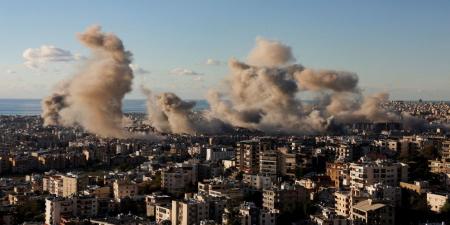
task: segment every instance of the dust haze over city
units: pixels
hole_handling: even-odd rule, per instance
[[[339,2],[281,1],[89,1],[65,2],[53,0],[41,2],[5,1],[0,8],[0,24],[6,34],[1,36],[0,73],[0,224],[95,224],[248,225],[323,224],[450,224],[450,29],[450,3],[445,1],[428,2],[416,1]]]

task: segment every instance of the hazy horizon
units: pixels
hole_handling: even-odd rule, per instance
[[[0,25],[9,31],[0,37],[3,48],[0,54],[0,75],[4,81],[0,83],[0,98],[43,98],[49,94],[58,81],[72,77],[89,54],[87,50],[77,42],[76,34],[93,24],[101,25],[106,31],[114,33],[121,37],[126,49],[133,53],[132,63],[135,74],[132,92],[127,94],[127,98],[134,99],[145,98],[138,86],[143,85],[157,92],[173,92],[185,99],[203,99],[208,89],[222,86],[222,79],[230,74],[228,60],[234,58],[245,61],[257,38],[261,37],[282,42],[291,47],[296,62],[310,68],[343,70],[356,73],[359,77],[359,84],[366,94],[389,92],[392,99],[411,100],[415,99],[438,100],[450,100],[450,41],[450,1],[435,1],[431,4],[421,1],[387,1],[365,2],[343,1],[336,2],[320,1],[284,1],[270,2],[248,1],[243,2],[231,1],[222,2],[198,1],[194,4],[186,1],[157,2],[137,1],[118,1],[113,4],[107,4],[103,1],[84,1],[70,2],[48,1],[53,7],[38,2],[12,1],[0,8]],[[257,4],[258,10],[248,13]]]

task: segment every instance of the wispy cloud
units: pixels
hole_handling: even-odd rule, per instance
[[[43,65],[49,62],[65,62],[78,60],[84,58],[80,55],[73,55],[70,51],[59,48],[52,45],[43,45],[38,48],[29,48],[23,51],[22,57],[25,59],[24,65],[28,67],[28,68],[37,69]]]
[[[11,69],[7,69],[6,72],[8,74],[14,74],[17,72]]]
[[[199,81],[200,82],[204,81],[203,77],[201,76],[196,76],[192,79],[195,81]]]
[[[177,75],[185,75],[189,76],[200,75],[204,75],[201,73],[199,73],[189,69],[183,68],[175,68],[170,71],[170,74]]]
[[[221,61],[210,58],[206,60],[205,63],[206,65],[210,65],[217,66],[222,64]]]
[[[131,69],[132,69],[135,74],[148,74],[152,73],[150,71],[145,69],[141,67],[137,64],[131,64],[129,65]]]

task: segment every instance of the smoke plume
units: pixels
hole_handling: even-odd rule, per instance
[[[269,133],[302,134],[314,134],[324,132],[331,129],[341,129],[340,125],[347,123],[366,122],[405,122],[409,124],[420,123],[405,115],[398,115],[383,109],[382,104],[389,100],[388,94],[382,93],[368,96],[364,96],[358,85],[358,76],[354,73],[345,71],[323,70],[314,70],[295,63],[295,59],[289,47],[277,41],[258,38],[255,47],[247,58],[248,62],[241,62],[235,59],[229,61],[230,74],[225,80],[225,91],[220,92],[214,89],[209,90],[206,98],[211,108],[199,114],[194,112],[194,103],[184,101],[172,93],[163,93],[155,96],[149,95],[148,105],[149,119],[156,129],[164,132],[183,133],[204,133],[221,132],[224,128],[237,127],[260,130]],[[301,101],[301,95],[306,92],[311,93],[318,97],[319,102],[316,106]]]
[[[204,133],[219,133],[230,128],[217,119],[209,117],[207,114],[202,114],[205,112],[199,112],[193,111],[196,103],[193,101],[185,101],[181,99],[173,93],[168,92],[155,95],[147,88],[142,87],[142,91],[147,97],[147,104],[148,120],[151,126],[160,132],[171,133],[191,134]]]
[[[317,70],[306,68],[299,64],[294,64],[295,59],[289,47],[277,41],[268,40],[258,37],[255,48],[248,55],[248,63],[238,61],[234,59],[229,61],[230,74],[226,79],[226,91],[221,93],[215,90],[210,90],[207,96],[210,107],[208,115],[213,118],[219,119],[225,123],[234,126],[260,130],[269,133],[309,134],[323,132],[339,124],[350,122],[368,121],[385,122],[398,120],[398,117],[382,109],[380,105],[389,97],[384,94],[364,97],[358,85],[358,76],[354,73],[345,71]],[[312,107],[301,100],[301,94],[305,92],[311,92],[322,98],[318,107]]]
[[[249,64],[256,66],[263,66],[272,67],[281,66],[291,62],[296,61],[292,54],[290,47],[285,45],[280,42],[266,39],[262,38],[256,38],[256,45],[254,49],[250,53],[248,57]]]
[[[88,131],[103,137],[109,137],[124,138],[131,137],[130,133],[124,130],[123,126],[124,116],[122,112],[122,101],[124,97],[131,89],[133,74],[132,70],[129,66],[131,62],[131,53],[125,50],[121,40],[115,35],[111,33],[104,33],[99,26],[94,26],[89,28],[84,32],[77,35],[80,42],[91,50],[92,55],[82,67],[80,71],[76,74],[62,86],[56,89],[55,92],[43,100],[42,104],[43,108],[43,117],[45,125],[57,125],[70,126],[79,125]]]

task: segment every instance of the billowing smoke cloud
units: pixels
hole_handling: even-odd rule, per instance
[[[280,42],[258,38],[255,47],[248,56],[248,63],[238,61],[232,58],[229,62],[230,74],[225,81],[225,91],[209,90],[207,97],[210,109],[202,113],[201,117],[194,116],[193,103],[184,101],[172,93],[166,93],[149,97],[149,119],[154,127],[161,131],[179,133],[205,133],[213,131],[220,132],[222,128],[230,126],[261,130],[267,133],[309,134],[324,132],[331,129],[335,129],[344,123],[367,122],[399,122],[408,119],[410,124],[419,123],[406,115],[399,115],[386,111],[382,106],[390,97],[384,93],[367,96],[363,96],[362,92],[358,85],[358,76],[354,73],[345,71],[317,70],[306,68],[298,64],[292,64],[295,60],[290,48]],[[315,93],[319,100],[319,104],[313,106],[302,102],[300,97],[303,92]]]
[[[318,118],[320,113],[315,111],[307,112],[303,110],[302,102],[296,96],[299,90],[296,81],[293,76],[295,72],[303,70],[303,67],[299,65],[291,65],[284,67],[272,67],[276,63],[272,63],[270,67],[264,67],[252,66],[232,59],[229,64],[231,74],[227,81],[228,87],[228,92],[222,94],[212,91],[208,94],[208,99],[211,109],[211,114],[218,118],[222,119],[234,126],[263,130],[267,132],[274,132],[285,131],[291,133],[298,133],[298,131],[304,131],[310,133],[317,132],[323,129],[326,124],[326,120],[322,118]],[[259,56],[263,62],[278,62],[279,54],[272,55],[268,54],[266,59]],[[269,47],[276,52],[277,44],[272,43]],[[265,52],[265,50],[254,49],[253,51],[260,52]],[[285,46],[279,44],[279,48],[286,50]],[[265,45],[259,45],[264,48],[268,46]]]
[[[193,112],[192,110],[195,105],[195,102],[190,102],[181,100],[180,98],[173,93],[162,93],[158,95],[154,95],[148,90],[144,90],[147,96],[149,115],[149,119],[152,123],[150,124],[159,131],[164,132],[183,133],[187,133],[191,134],[195,132],[193,120]]]
[[[123,123],[125,120],[122,111],[122,101],[126,93],[130,92],[133,78],[133,73],[130,67],[131,59],[131,53],[125,50],[121,40],[115,35],[111,33],[104,33],[99,26],[94,26],[77,35],[80,42],[92,51],[92,55],[83,66],[81,70],[61,87],[55,90],[53,94],[43,100],[43,112],[42,116],[46,125],[57,125],[70,126],[79,125],[88,131],[104,137],[109,137],[124,138],[131,137],[130,133],[124,130]]]
[[[382,94],[364,97],[358,85],[358,78],[356,74],[344,71],[322,70],[313,70],[297,64],[292,64],[295,60],[292,53],[291,48],[279,42],[258,38],[254,49],[249,54],[247,63],[242,62],[232,59],[229,63],[231,73],[227,80],[227,91],[223,93],[211,90],[207,97],[210,104],[209,115],[234,126],[261,130],[269,133],[280,132],[296,134],[303,134],[323,132],[336,124],[349,122],[368,121],[381,122],[398,121],[399,117],[382,109],[380,105],[388,99],[388,95]],[[316,108],[303,104],[299,96],[305,91],[316,93],[320,98],[320,103]]]
[[[290,47],[285,45],[280,42],[266,39],[260,37],[256,39],[256,45],[254,49],[249,53],[248,60],[249,64],[256,66],[261,66],[272,67],[281,66],[295,61]]]
[[[67,95],[67,87],[68,83],[63,81],[64,82],[59,83],[52,94],[51,95],[44,98],[41,102],[42,110],[43,110],[42,115],[44,126],[54,126],[60,124],[61,119],[59,113],[62,109],[66,107],[65,99]]]
[[[357,92],[358,77],[356,74],[344,71],[335,71],[327,70],[315,71],[311,69],[306,69],[295,73],[295,76],[298,81],[300,86],[306,90],[319,91],[327,89],[337,92]]]
[[[155,95],[147,88],[142,88],[143,93],[147,96],[147,108],[150,125],[160,132],[171,133],[182,133],[186,134],[207,133],[217,133],[221,132],[225,129],[231,129],[217,119],[211,118],[201,112],[196,112],[193,110],[196,103],[193,101],[184,101],[173,93],[162,93]]]

